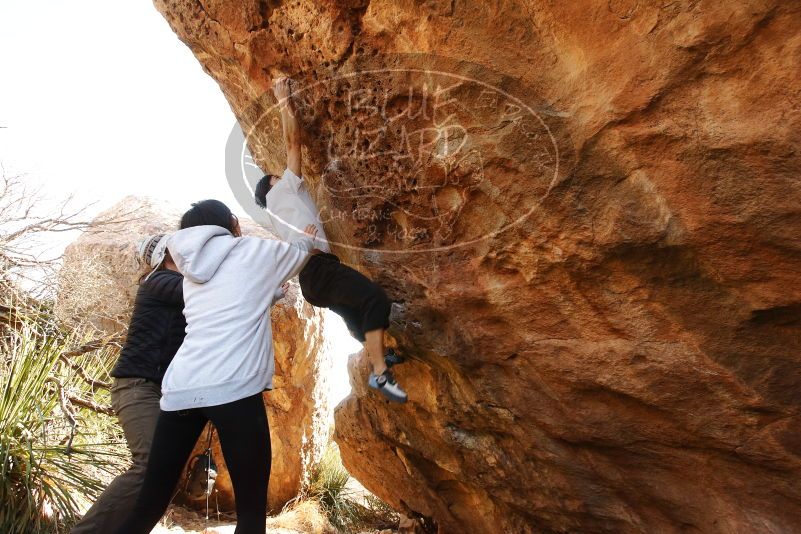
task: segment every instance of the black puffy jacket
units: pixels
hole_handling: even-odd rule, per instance
[[[183,313],[184,306],[182,286],[183,276],[179,273],[169,270],[160,270],[151,275],[149,279],[141,283],[138,289],[126,341],[111,375],[117,378],[144,378],[160,384],[167,368],[181,345],[185,335],[186,323]]]

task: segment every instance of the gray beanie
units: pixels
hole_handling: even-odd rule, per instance
[[[152,270],[150,274],[159,268],[164,260],[166,255],[169,235],[160,234],[145,237],[139,243],[137,249],[137,260],[142,268],[148,268]]]

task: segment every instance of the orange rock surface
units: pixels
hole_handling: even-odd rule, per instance
[[[336,435],[346,466],[368,489],[400,509],[432,518],[442,532],[638,532],[780,533],[801,531],[801,184],[801,6],[796,2],[749,0],[743,2],[598,0],[581,2],[388,0],[356,1],[155,0],[156,6],[226,95],[245,132],[254,158],[264,171],[281,172],[284,154],[273,98],[262,94],[275,75],[292,74],[304,139],[304,173],[338,254],[380,282],[398,304],[390,335],[411,360],[396,371],[411,396],[407,406],[390,406],[365,388],[366,361],[356,357],[351,364],[355,393],[337,408]]]

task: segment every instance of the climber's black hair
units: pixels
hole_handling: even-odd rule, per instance
[[[266,197],[273,186],[270,183],[273,178],[279,179],[280,177],[276,175],[267,174],[262,177],[256,185],[254,195],[256,204],[262,208],[266,208]]]
[[[217,200],[210,199],[194,203],[190,209],[181,217],[180,228],[183,229],[205,225],[214,225],[222,227],[233,233],[235,221],[234,217],[230,209],[223,203]]]

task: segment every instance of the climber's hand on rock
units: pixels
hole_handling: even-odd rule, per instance
[[[289,283],[288,281],[281,285],[279,289],[276,293],[273,299],[273,304],[286,297],[288,293],[289,287]]]
[[[287,77],[282,77],[275,80],[273,87],[273,91],[276,98],[279,102],[286,101],[289,97],[291,93],[290,86],[290,79]]]
[[[318,230],[315,224],[310,224],[305,228],[304,233],[313,238],[317,238]]]

